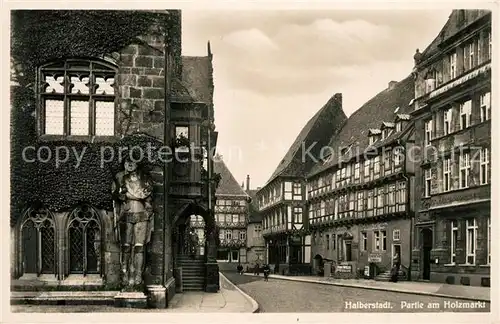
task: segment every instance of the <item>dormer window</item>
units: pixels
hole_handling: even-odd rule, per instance
[[[389,137],[392,133],[395,125],[393,124],[395,123],[387,122],[383,122],[381,126],[382,134],[382,139],[385,139]]]
[[[327,155],[324,159],[323,157],[323,165],[324,165],[331,161],[332,157],[332,154]]]
[[[58,135],[67,136],[71,135],[84,136],[114,136],[115,130],[115,81],[116,69],[108,63],[98,61],[69,59],[45,65],[39,69],[39,78],[41,82],[39,86],[40,99],[39,106],[39,134],[44,135]]]
[[[399,121],[395,123],[395,126],[396,132],[401,132],[402,130],[402,123],[403,122]]]
[[[341,155],[344,157],[348,156],[351,152],[352,144],[349,145],[341,149]]]
[[[381,133],[381,130],[379,129],[369,129],[369,135],[368,133],[369,139],[369,144],[371,145],[375,143],[380,137]]]

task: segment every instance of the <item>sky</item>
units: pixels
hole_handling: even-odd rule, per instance
[[[344,111],[348,116],[376,94],[386,88],[391,80],[398,81],[409,75],[413,67],[413,55],[418,47],[421,51],[437,36],[452,10],[374,10],[370,11],[352,10],[323,10],[319,11],[291,10],[286,11],[256,10],[208,11],[182,10],[183,55],[207,56],[207,41],[210,41],[213,58],[215,87],[214,94],[215,122],[218,135],[218,151],[236,179],[241,183],[250,175],[250,187],[254,189],[265,184],[304,125],[335,93],[342,93]]]

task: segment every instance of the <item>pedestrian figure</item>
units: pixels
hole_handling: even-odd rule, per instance
[[[268,279],[270,272],[270,268],[268,264],[265,264],[263,268],[264,277],[265,281],[268,281]]]
[[[395,254],[393,257],[393,262],[394,262],[393,266],[391,270],[391,281],[393,282],[397,282],[398,280],[400,265],[400,257],[399,253],[395,253]]]
[[[240,275],[244,274],[243,273],[243,267],[240,263],[237,267],[237,270]]]

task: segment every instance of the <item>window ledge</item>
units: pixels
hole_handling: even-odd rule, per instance
[[[77,141],[94,143],[97,142],[116,142],[121,138],[118,136],[100,136],[78,135],[52,135],[44,134],[39,136],[40,140],[45,142],[54,141]]]
[[[478,265],[472,264],[457,264],[457,266],[464,267],[475,267]]]
[[[488,268],[492,267],[491,266],[490,264],[486,264],[484,265],[479,265],[479,267]]]
[[[444,264],[445,267],[453,267],[457,266],[457,264]]]

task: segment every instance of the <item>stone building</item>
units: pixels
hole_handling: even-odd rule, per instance
[[[467,285],[490,285],[491,245],[491,220],[490,216],[491,182],[491,67],[492,49],[491,12],[486,10],[454,10],[437,37],[422,53],[417,53],[415,57],[415,110],[411,113],[415,123],[415,142],[420,149],[415,158],[416,184],[416,220],[414,232],[413,277],[419,279]]]
[[[411,76],[399,82],[391,81],[388,87],[369,100],[349,117],[340,131],[333,135],[328,145],[328,153],[311,170],[307,178],[307,190],[308,222],[312,237],[311,248],[313,273],[331,275],[343,278],[351,278],[365,275],[366,267],[371,277],[391,269],[395,253],[400,256],[402,269],[409,269],[411,257],[411,228],[412,206],[409,199],[413,185],[411,165],[403,156],[412,146],[413,130],[409,115],[414,88],[413,80]]]
[[[265,259],[278,273],[310,273],[311,242],[307,227],[308,222],[306,210],[306,175],[319,157],[323,146],[327,145],[330,137],[345,123],[346,117],[342,109],[342,94],[335,94],[306,124],[290,147],[286,154],[265,185],[257,191],[256,196],[259,212],[262,218],[263,226],[262,233],[266,243],[266,255]]]
[[[262,234],[263,227],[262,226],[262,217],[258,210],[258,205],[256,197],[256,192],[261,188],[254,189],[250,189],[250,177],[247,175],[246,188],[246,193],[251,197],[251,202],[249,206],[247,232],[247,264],[249,268],[253,268],[256,264],[263,265],[265,261],[266,251],[266,247],[264,238]]]
[[[148,294],[157,297],[151,299],[151,307],[164,307],[184,283],[178,269],[182,268],[183,254],[176,235],[192,214],[202,215],[206,224],[207,252],[200,265],[203,275],[199,289],[216,292],[219,286],[213,206],[217,179],[210,164],[204,168],[200,159],[191,159],[190,155],[207,158],[207,153],[216,145],[217,135],[213,122],[213,100],[212,55],[209,48],[206,57],[181,57],[181,12],[176,10],[141,11],[13,11],[11,52],[13,65],[11,88],[12,99],[11,158],[11,269],[13,290],[36,286],[52,289],[75,289],[118,290],[120,285],[120,248],[114,234],[114,221],[111,187],[114,175],[121,168],[118,149],[139,147],[155,156],[157,160],[139,159],[139,164],[148,168],[154,183],[153,197],[154,221],[150,241],[146,248],[146,266],[144,280]],[[158,147],[169,147],[185,160],[176,159],[171,163],[162,163]],[[63,162],[54,160],[54,154],[63,147],[69,148]],[[42,151],[43,159],[35,153]]]

